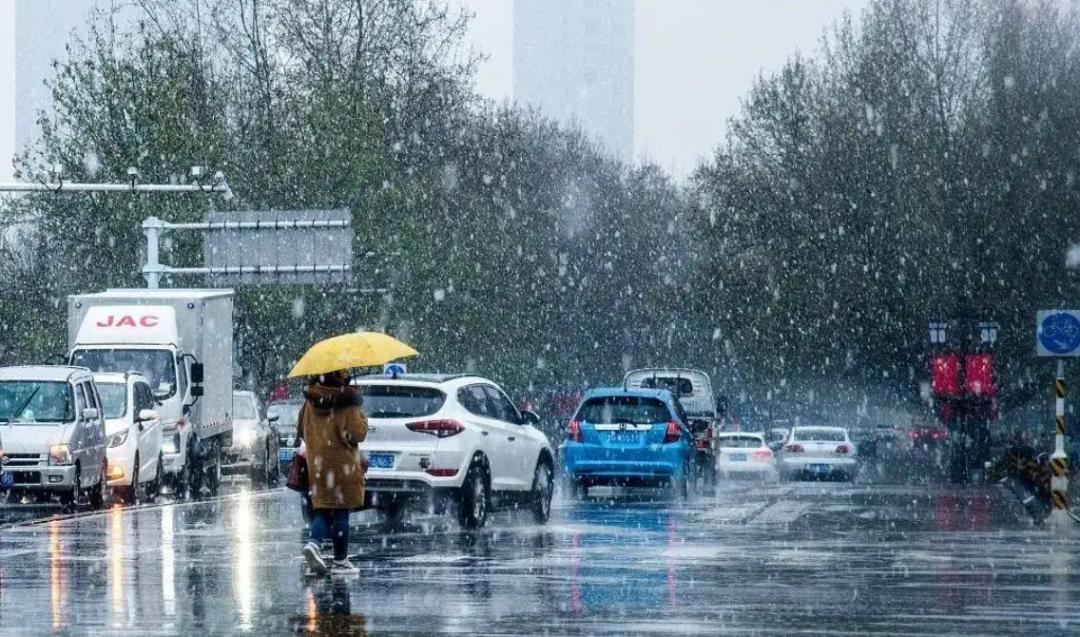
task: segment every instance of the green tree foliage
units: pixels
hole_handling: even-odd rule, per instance
[[[203,0],[181,3],[142,0],[121,16],[102,15],[56,66],[53,89],[55,115],[41,119],[42,141],[19,165],[27,179],[57,160],[69,168],[67,179],[123,181],[131,165],[148,181],[183,181],[191,164],[224,171],[237,197],[229,204],[198,196],[37,196],[18,201],[57,267],[43,279],[32,307],[60,304],[66,294],[140,284],[140,221],[150,213],[175,222],[198,219],[215,205],[252,209],[347,208],[353,213],[355,274],[346,284],[329,286],[246,286],[239,289],[236,326],[242,365],[253,383],[264,386],[283,376],[293,361],[315,339],[361,327],[390,331],[415,345],[424,355],[415,366],[442,371],[475,370],[522,388],[617,379],[626,361],[655,360],[665,341],[652,333],[649,311],[657,297],[677,294],[669,269],[681,259],[670,238],[689,232],[671,227],[681,207],[674,186],[654,168],[630,169],[613,161],[588,138],[529,113],[485,103],[471,92],[473,59],[460,52],[465,19],[439,2],[404,0]],[[48,346],[8,348],[16,360],[39,360],[43,350],[64,350],[63,313],[40,316],[35,332]],[[162,257],[169,264],[200,261],[202,243],[179,236]],[[0,324],[0,343],[15,344],[29,329],[22,321]],[[167,285],[204,285],[203,279],[175,277]],[[364,294],[366,288],[386,288],[386,294]]]
[[[1030,391],[1034,311],[1042,306],[1075,305],[1075,277],[1065,266],[1067,250],[1080,233],[1075,210],[1080,113],[1076,99],[1080,68],[1077,16],[1060,11],[1058,3],[1014,0],[880,0],[871,4],[858,24],[845,19],[826,38],[818,60],[793,58],[780,72],[760,79],[731,125],[729,138],[693,177],[693,200],[709,244],[706,269],[716,286],[703,293],[713,308],[707,315],[761,382],[771,378],[854,378],[917,389],[917,377],[924,374],[927,320],[938,318],[963,320],[965,332],[978,320],[997,319],[1003,326],[1000,348],[1011,397],[1020,398]]]

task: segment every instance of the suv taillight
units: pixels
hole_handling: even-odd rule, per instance
[[[675,421],[668,421],[663,442],[667,444],[679,442],[682,436],[681,431],[678,425]]]
[[[767,448],[754,450],[751,454],[752,458],[759,460],[766,460],[772,457],[773,455],[772,451]]]
[[[844,455],[850,453],[850,447],[845,444],[840,444],[836,449],[836,453]]]
[[[444,438],[456,435],[464,431],[463,425],[456,420],[438,420],[422,421],[407,423],[406,426],[410,431],[434,435],[440,438]]]
[[[566,431],[567,439],[568,441],[580,443],[583,442],[583,436],[581,430],[579,421],[571,420],[568,424]]]
[[[802,445],[794,444],[785,446],[785,452],[792,453],[803,453],[804,449]]]

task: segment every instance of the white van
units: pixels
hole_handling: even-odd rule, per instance
[[[162,425],[148,380],[138,373],[101,373],[93,375],[101,397],[107,439],[108,485],[116,496],[130,504],[136,504],[141,498],[154,499],[160,490],[163,478]]]
[[[105,503],[107,470],[104,421],[102,417],[100,396],[91,373],[83,368],[59,366],[0,367],[0,438],[4,444],[4,470],[0,487],[11,496],[58,497],[65,506],[73,506],[86,497],[93,508],[102,508]]]

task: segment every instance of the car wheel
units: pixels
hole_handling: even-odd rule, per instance
[[[123,489],[123,499],[126,504],[133,505],[137,505],[139,501],[139,479],[140,459],[138,453],[136,453],[133,464],[131,480],[131,486]]]
[[[70,492],[61,496],[61,504],[66,512],[73,512],[82,493],[81,474],[81,466],[76,463],[74,474],[74,482]]]
[[[546,523],[550,516],[554,484],[553,472],[549,461],[545,459],[539,462],[535,470],[532,488],[533,510],[535,520],[541,524]]]
[[[185,470],[186,481],[191,499],[197,500],[201,497],[204,480],[204,468],[202,460],[195,451],[195,447],[199,444],[197,440],[193,438],[188,441],[187,460]]]
[[[215,445],[215,458],[210,470],[207,475],[206,480],[208,488],[212,497],[219,496],[222,476],[221,470],[222,460],[220,452]]]
[[[270,486],[278,486],[280,479],[280,469],[277,454],[271,455],[270,454],[268,445],[267,453],[268,482]]]
[[[386,524],[391,527],[395,527],[400,526],[405,517],[406,509],[406,501],[403,499],[391,499],[389,503],[384,507],[380,509]]]
[[[107,462],[103,464],[99,478],[98,484],[92,488],[89,494],[89,503],[92,509],[99,510],[105,507],[106,503],[107,479]]]
[[[160,453],[156,464],[156,468],[153,480],[147,485],[145,495],[146,499],[151,502],[155,502],[160,493],[163,480],[163,457]]]
[[[562,489],[563,497],[569,500],[581,500],[588,496],[588,486],[579,482],[575,479],[571,477],[565,477],[562,481]]]
[[[489,502],[488,484],[484,469],[480,462],[474,461],[468,471],[460,491],[458,507],[458,519],[462,527],[469,529],[477,529],[483,527],[488,516]]]
[[[676,497],[680,499],[689,499],[690,486],[692,478],[692,472],[688,463],[684,463],[682,468],[680,474],[672,479],[671,484],[672,489]]]
[[[252,464],[249,475],[253,486],[258,487],[265,486],[268,480],[269,469],[267,464],[265,462],[261,465]],[[254,456],[251,462],[255,462]]]

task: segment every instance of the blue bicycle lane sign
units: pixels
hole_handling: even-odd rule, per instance
[[[1045,310],[1037,312],[1037,355],[1047,357],[1071,357],[1080,356],[1080,311],[1074,310]]]

